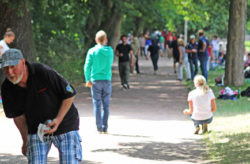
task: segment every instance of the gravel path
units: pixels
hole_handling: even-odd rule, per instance
[[[206,155],[200,140],[202,136],[193,135],[193,124],[187,117],[182,114],[182,110],[188,106],[186,101],[188,92],[183,83],[177,81],[172,69],[172,61],[165,57],[159,60],[159,73],[154,76],[151,62],[141,58],[140,64],[142,74],[131,74],[131,89],[127,91],[122,90],[120,84],[117,67],[117,60],[113,67],[113,87],[112,98],[110,108],[110,114],[108,134],[97,134],[95,126],[95,120],[93,116],[92,102],[89,89],[82,87],[77,87],[78,93],[75,103],[80,113],[81,119],[80,133],[83,140],[83,154],[84,164],[143,164],[188,163],[209,163],[208,161],[204,161],[202,157]],[[21,140],[20,136],[12,120],[6,118],[0,114],[0,129],[1,133],[0,142],[0,164],[20,164],[27,163],[27,160],[20,154]],[[53,146],[49,154],[49,163],[58,163],[58,152]]]

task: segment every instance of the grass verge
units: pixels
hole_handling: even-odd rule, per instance
[[[207,154],[206,159],[213,161],[217,163],[226,163],[224,164],[233,163],[250,163],[250,103],[249,98],[243,97],[235,101],[231,100],[226,100],[216,99],[217,110],[214,114],[214,118],[213,123],[209,124],[209,128],[211,132],[203,137],[203,141],[207,148]],[[214,79],[223,74],[225,70],[222,68],[216,68],[216,71],[209,71],[209,76],[208,83],[210,87],[214,92],[217,98],[219,94],[219,90],[225,87],[219,87],[215,85]],[[186,82],[186,84],[191,91],[194,87],[192,82]],[[240,87],[242,91],[243,90],[250,86],[250,83],[244,85]],[[230,87],[233,89],[240,89],[235,87]]]

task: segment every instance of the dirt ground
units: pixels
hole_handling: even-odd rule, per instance
[[[93,108],[89,89],[82,86],[77,87],[78,94],[74,102],[78,108],[81,118],[80,129],[80,134],[82,138],[83,154],[83,164],[150,164],[181,163],[210,163],[204,160],[204,156],[206,156],[206,152],[200,140],[202,135],[193,135],[193,124],[187,117],[182,114],[183,109],[188,107],[186,101],[188,92],[183,83],[176,80],[176,76],[173,72],[172,67],[172,61],[165,57],[159,59],[159,71],[157,75],[154,75],[151,61],[141,58],[140,63],[140,69],[143,74],[131,74],[131,89],[127,91],[122,90],[120,84],[117,67],[117,61],[115,61],[113,68],[113,75],[112,82],[113,86],[112,97],[110,108],[110,113],[108,134],[99,134],[96,132],[95,121],[93,114]],[[28,162],[21,154],[21,139],[19,134],[14,125],[13,121],[0,115],[0,129],[1,133],[0,140],[0,164],[21,164]],[[49,154],[49,163],[58,163],[58,152],[53,146]]]

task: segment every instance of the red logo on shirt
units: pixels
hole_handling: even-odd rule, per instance
[[[43,92],[47,90],[47,88],[43,88],[39,90],[38,93],[39,93]]]

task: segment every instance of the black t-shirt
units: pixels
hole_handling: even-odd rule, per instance
[[[177,40],[173,40],[171,43],[171,46],[169,47],[173,48],[173,55],[175,58],[179,58],[179,52],[178,47]]]
[[[156,44],[152,45],[150,45],[148,49],[149,52],[150,50],[150,55],[153,56],[158,55],[158,54],[160,47]]]
[[[198,51],[198,43],[197,42],[191,43],[193,42],[189,42],[186,47],[186,49],[190,50],[195,49],[196,49],[196,51]],[[191,52],[193,53],[188,53],[188,57],[189,59],[193,59],[197,58],[197,53],[198,52],[195,53]]]
[[[130,45],[126,44],[127,45],[122,44],[118,44],[116,48],[116,50],[120,53],[118,54],[123,53],[123,56],[119,56],[119,63],[126,62],[130,61],[129,60],[129,53],[132,49]]]
[[[28,69],[28,74],[29,72],[26,89],[12,83],[6,78],[1,88],[1,92],[2,96],[4,111],[8,118],[14,118],[23,114],[25,114],[27,122],[28,128],[28,133],[33,134],[37,133],[37,128],[39,124],[44,122],[49,119],[53,120],[57,116],[58,112],[63,100],[73,96],[77,93],[72,86],[61,76],[55,71],[49,67],[43,64],[36,63],[30,64],[26,62]],[[79,130],[79,116],[76,108],[73,103],[62,121],[54,135],[58,135],[64,133],[74,130]]]

